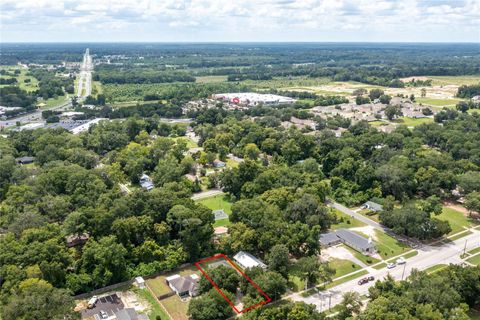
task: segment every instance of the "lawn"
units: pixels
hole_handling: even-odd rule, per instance
[[[454,106],[460,101],[462,101],[462,99],[458,99],[454,98],[450,99],[446,99],[428,98],[416,98],[416,102],[419,103],[436,107],[453,106]]]
[[[214,83],[223,82],[227,81],[227,76],[222,75],[219,75],[215,76],[200,76],[196,77],[196,82],[199,83]]]
[[[301,280],[298,276],[289,274],[289,282],[288,284],[291,289],[292,287],[292,291],[297,292],[303,290],[305,286],[305,281]]]
[[[372,211],[368,209],[363,209],[359,211],[358,212],[358,213],[368,218],[377,222],[379,222],[379,214],[376,212]]]
[[[400,124],[405,125],[408,127],[414,127],[423,124],[432,123],[434,122],[433,118],[416,118],[402,117],[393,121],[394,122]]]
[[[390,257],[399,255],[405,252],[410,250],[411,248],[386,234],[380,231],[375,230],[376,239],[376,244],[378,252],[383,259],[387,259]]]
[[[477,253],[480,253],[480,247],[473,249],[467,252],[470,254],[473,255]]]
[[[351,252],[354,256],[365,264],[368,265],[372,265],[377,263],[381,261],[380,260],[376,258],[364,255],[361,253],[352,248],[345,245],[341,245],[345,248]]]
[[[45,100],[46,106],[45,108],[49,108],[54,107],[66,102],[67,101],[66,98],[67,98],[64,94],[63,96],[59,96],[56,98],[52,98]]]
[[[480,265],[480,255],[477,255],[473,257],[466,260],[467,261],[472,264],[476,265]]]
[[[231,213],[231,209],[232,203],[228,201],[225,194],[220,194],[215,196],[198,200],[197,203],[201,203],[212,210],[224,209],[225,213],[229,214]]]
[[[176,295],[169,297],[161,301],[162,304],[172,317],[175,320],[188,320],[188,318],[187,314],[189,302],[191,300],[183,301]]]
[[[336,270],[334,277],[340,277],[347,274],[360,270],[361,268],[360,266],[356,264],[351,261],[342,259],[337,259],[335,258],[329,261],[330,268],[331,267]]]
[[[449,235],[457,233],[463,230],[465,230],[464,227],[470,227],[473,223],[471,219],[470,219],[464,214],[463,213],[447,207],[443,207],[442,213],[435,217],[441,220],[447,221],[449,222],[452,229],[452,230]]]
[[[225,194],[221,194],[213,197],[205,198],[197,201],[197,203],[200,203],[212,210],[216,210],[223,209],[227,215],[231,215],[231,209],[232,203],[228,201]],[[214,223],[213,227],[224,226],[228,226],[232,223],[227,219],[221,219],[223,220],[218,220]]]
[[[236,168],[238,167],[240,163],[232,159],[228,158],[227,158],[226,162],[226,166],[230,168]]]
[[[182,140],[186,142],[187,148],[198,148],[198,144],[194,141],[191,139],[187,137],[183,137],[183,136],[181,137],[173,137],[171,138],[175,141]]]
[[[341,228],[351,228],[362,227],[366,225],[362,222],[356,219],[351,217],[344,213],[338,210],[334,209],[334,213],[336,214],[338,223],[331,225],[331,229],[335,230]]]
[[[138,296],[142,299],[148,301],[151,307],[150,311],[148,313],[149,320],[157,320],[157,317],[160,317],[161,320],[170,320],[170,318],[159,304],[157,300],[151,293],[148,289],[139,289],[135,287],[135,288],[132,289],[135,293]]]

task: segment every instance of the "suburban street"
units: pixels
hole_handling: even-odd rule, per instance
[[[438,264],[460,264],[464,263],[460,256],[466,247],[466,251],[480,247],[480,230],[476,229],[470,229],[472,234],[450,242],[441,244],[434,246],[425,245],[418,249],[418,255],[408,259],[406,265],[399,265],[392,269],[385,268],[378,270],[370,267],[366,268],[370,275],[374,276],[376,280],[380,280],[384,278],[389,274],[397,280],[404,279],[408,277],[413,269],[423,270]],[[362,295],[368,294],[368,288],[374,285],[374,280],[364,285],[358,285],[358,281],[361,277],[358,278],[348,281],[332,288],[307,297],[302,297],[300,293],[295,293],[287,297],[295,301],[302,301],[309,304],[314,304],[319,311],[324,311],[340,303],[341,303],[343,294],[350,291],[355,291]]]

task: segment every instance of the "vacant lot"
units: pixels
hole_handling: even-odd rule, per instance
[[[378,252],[383,259],[387,259],[390,257],[399,255],[411,249],[411,248],[386,234],[375,229],[375,233],[377,248]]]
[[[342,212],[338,210],[334,209],[334,213],[336,214],[338,223],[331,225],[331,229],[335,230],[341,228],[351,228],[362,227],[366,225],[362,222],[349,216]]]
[[[471,227],[475,222],[463,213],[447,207],[443,207],[442,213],[435,217],[441,220],[448,221],[452,229],[450,234],[454,234],[466,229],[463,227]]]
[[[334,276],[334,278],[343,276],[352,272],[360,270],[361,268],[360,266],[356,264],[351,261],[342,259],[335,259],[335,258],[331,260],[330,259],[329,264],[332,268],[336,270],[336,272]]]
[[[408,127],[414,127],[423,124],[429,123],[433,123],[434,122],[433,118],[416,118],[402,117],[393,121],[394,122],[398,124],[404,125]]]
[[[228,200],[224,194],[220,194],[213,197],[202,199],[197,201],[197,203],[200,203],[212,210],[216,210],[223,209],[227,215],[231,215],[231,209],[232,203],[228,201]],[[230,225],[230,223],[229,219],[224,219],[216,221],[215,222],[214,227],[222,226],[226,226]]]
[[[428,76],[428,78],[433,80],[431,85],[437,85],[441,86],[446,85],[468,85],[480,83],[480,76]]]

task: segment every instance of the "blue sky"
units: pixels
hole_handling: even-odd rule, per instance
[[[0,4],[0,42],[115,42],[120,41],[187,42],[282,41],[318,41],[339,42],[346,41],[375,42],[480,42],[480,0],[379,0],[202,0],[2,0]]]

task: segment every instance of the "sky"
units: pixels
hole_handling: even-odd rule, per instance
[[[0,42],[296,42],[480,42],[480,0],[277,0],[67,0],[0,0]]]

